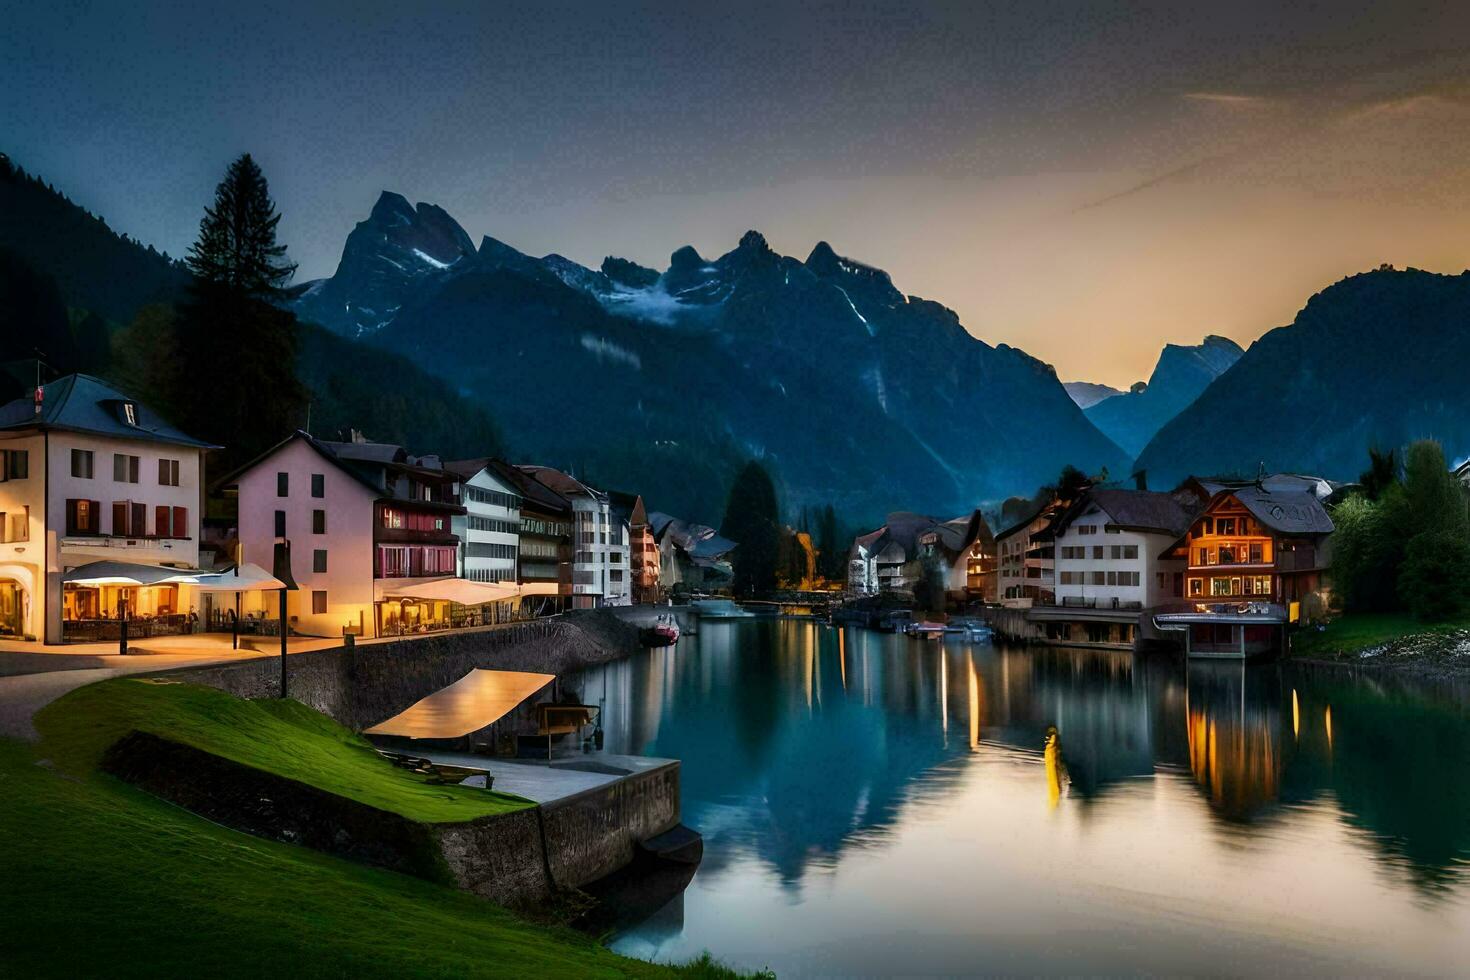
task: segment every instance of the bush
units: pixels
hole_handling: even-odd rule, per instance
[[[1470,609],[1470,543],[1464,536],[1452,531],[1424,531],[1409,540],[1398,578],[1398,591],[1400,599],[1419,620],[1431,621],[1455,618]]]

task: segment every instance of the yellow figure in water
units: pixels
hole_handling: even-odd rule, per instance
[[[1044,762],[1047,780],[1049,808],[1054,809],[1058,804],[1061,793],[1062,781],[1067,772],[1061,753],[1059,733],[1055,726],[1049,726],[1044,740]]]

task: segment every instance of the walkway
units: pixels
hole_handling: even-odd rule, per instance
[[[415,747],[411,740],[396,740],[384,748],[428,759],[441,764],[488,770],[494,776],[493,789],[540,803],[547,803],[611,784],[621,779],[665,766],[677,764],[676,760],[629,756],[598,752],[557,759],[549,767],[545,761],[517,760]]]

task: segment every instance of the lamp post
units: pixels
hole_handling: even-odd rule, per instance
[[[287,606],[287,592],[299,590],[291,571],[290,544],[289,539],[283,538],[275,544],[273,576],[283,584],[279,592],[280,652],[280,665],[281,677],[280,698],[285,699],[288,695],[287,664],[288,613]]]

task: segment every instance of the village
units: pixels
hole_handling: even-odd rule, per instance
[[[731,563],[740,545],[717,530],[651,508],[637,491],[591,486],[556,468],[485,458],[451,460],[372,440],[355,430],[334,441],[296,430],[249,463],[217,476],[205,472],[210,446],[158,415],[145,402],[96,378],[75,374],[37,387],[34,396],[0,408],[5,480],[0,481],[0,636],[43,646],[213,632],[248,637],[396,637],[517,622],[575,609],[657,605],[731,594]],[[1113,649],[1175,649],[1197,657],[1247,658],[1281,653],[1293,628],[1324,621],[1331,610],[1332,509],[1356,486],[1305,475],[1261,473],[1254,478],[1192,477],[1170,490],[1149,490],[1143,472],[1127,488],[1093,481],[1074,471],[1071,478],[999,508],[945,520],[902,511],[851,540],[844,580],[822,576],[811,533],[782,525],[774,592],[735,599],[809,601],[825,616],[893,631],[931,620],[982,621],[1001,638],[1018,642]],[[1470,480],[1467,463],[1454,476]]]

